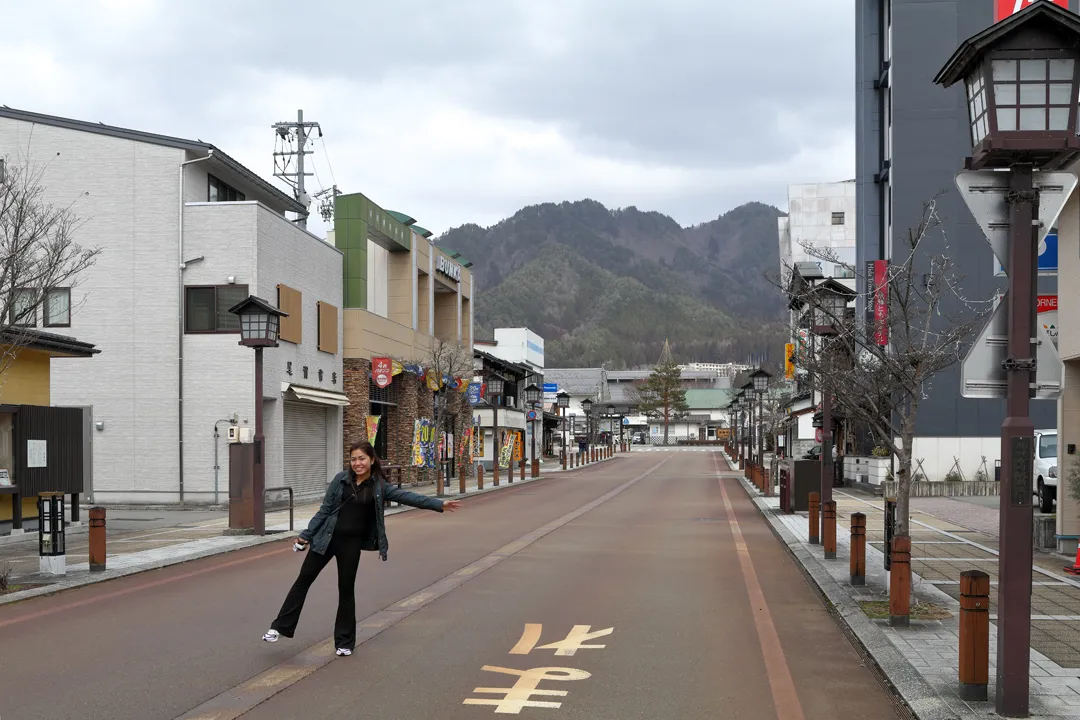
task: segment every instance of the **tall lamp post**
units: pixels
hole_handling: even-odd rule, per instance
[[[764,446],[763,442],[764,438],[763,419],[763,399],[764,395],[768,389],[771,374],[760,368],[750,375],[758,401],[758,419],[759,425],[757,438],[758,452],[758,459],[760,471],[764,477],[765,474],[764,457],[763,450]],[[766,496],[770,495],[771,485],[771,478],[764,483]]]
[[[504,391],[504,378],[493,372],[489,372],[486,382],[486,394],[493,411],[493,439],[492,443],[493,455],[492,477],[494,486],[499,486],[500,478],[499,478],[501,447],[499,435],[498,406]]]
[[[267,347],[278,347],[280,317],[287,317],[287,313],[281,311],[259,297],[250,296],[231,308],[229,312],[239,317],[241,334],[240,345],[255,348],[255,426],[252,486],[253,530],[255,535],[265,535],[265,440],[263,432],[263,350]]]
[[[830,278],[814,286],[809,294],[810,310],[812,314],[812,334],[822,338],[839,336],[838,322],[842,322],[848,303],[855,299],[856,293],[846,286]],[[832,399],[832,390],[829,386],[829,373],[822,373],[820,380],[822,388],[822,437],[820,459],[820,492],[822,507],[824,503],[832,501],[832,492],[834,475],[832,446],[833,438]],[[823,533],[824,513],[820,513],[820,517]],[[826,352],[823,345],[821,352]]]
[[[593,402],[587,397],[580,403],[586,418],[586,457],[588,457],[592,449],[592,408]]]
[[[610,446],[614,441],[614,427],[612,425],[615,413],[615,407],[611,404],[606,405],[606,413],[608,417],[609,438],[608,443]]]
[[[526,401],[534,412],[534,417],[532,423],[532,435],[531,450],[532,454],[531,467],[531,477],[535,478],[539,476],[539,460],[536,454],[536,419],[535,415],[537,406],[543,395],[543,390],[534,383],[525,388],[525,397]]]
[[[751,476],[753,465],[754,467],[754,441],[755,435],[753,405],[752,393],[754,392],[754,384],[752,380],[748,380],[741,388],[743,394],[741,402],[747,410],[747,428],[748,432],[747,439],[747,467],[748,465],[747,477]]]
[[[562,428],[562,468],[567,470],[568,458],[567,435],[567,424],[566,411],[569,407],[570,395],[564,391],[560,391],[557,395],[557,406],[560,412]]]
[[[1036,247],[1055,221],[1061,207],[1076,184],[1076,175],[1059,171],[1075,162],[1080,152],[1077,124],[1078,68],[1080,64],[1080,18],[1050,2],[1038,2],[964,41],[933,80],[945,88],[963,80],[973,151],[955,180],[978,223],[986,230],[992,250],[1008,275],[1008,291],[983,335],[993,327],[1005,329],[1006,346],[987,366],[1002,378],[991,392],[964,389],[964,396],[1001,397],[1003,387],[1007,413],[1001,427],[1000,535],[996,688],[996,712],[1004,717],[1027,717],[1029,710],[1030,615],[1031,611],[1034,427],[1029,413],[1032,394],[1051,399],[1057,395],[1039,388],[1039,372],[1056,360],[1053,347],[1043,338],[1043,349],[1035,350],[1042,332],[1035,321],[1037,280]],[[990,232],[996,226],[1008,232]]]

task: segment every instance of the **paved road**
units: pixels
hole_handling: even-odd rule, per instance
[[[505,713],[535,718],[729,718],[794,720],[845,717],[897,718],[890,701],[735,481],[717,479],[717,457],[709,452],[630,456],[590,470],[466,500],[456,515],[412,511],[389,519],[390,561],[382,564],[374,554],[362,557],[358,596],[361,644],[350,658],[334,658],[331,641],[337,573],[330,566],[313,588],[296,638],[271,645],[259,641],[302,560],[281,542],[0,608],[0,716],[7,720],[54,717],[148,720],[300,717],[310,720],[348,718],[483,718]]]

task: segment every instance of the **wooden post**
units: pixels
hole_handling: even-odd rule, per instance
[[[809,544],[819,544],[819,522],[820,494],[817,490],[809,493],[809,510],[808,514],[809,526]]]
[[[106,570],[106,510],[102,507],[91,507],[89,511],[89,568],[91,572],[98,572]]]
[[[824,555],[825,559],[836,559],[836,502],[831,500],[823,503],[823,535]]]
[[[865,553],[866,531],[866,516],[862,513],[855,513],[851,515],[850,524],[851,541],[850,546],[850,577],[852,586],[864,586],[866,566]]]
[[[483,490],[484,486],[484,467],[478,464],[477,469],[477,474],[478,490]]]
[[[531,478],[535,479],[539,477],[540,473],[540,463],[539,459],[535,458],[531,462]]]
[[[459,494],[465,495],[466,491],[466,474],[465,470],[466,466],[462,463],[459,467]]]
[[[910,558],[911,540],[909,536],[895,536],[892,540],[892,545],[890,567],[890,616],[889,625],[895,627],[907,627],[910,623],[910,593],[911,589]]]
[[[520,461],[520,472],[519,481],[525,481],[526,466],[526,462],[524,459]]]
[[[445,493],[445,482],[444,471],[446,466],[440,462],[436,470],[437,474],[436,493],[437,497],[443,497]]]
[[[959,696],[966,701],[984,701],[988,700],[990,579],[986,572],[975,570],[961,572],[960,585],[959,651]]]

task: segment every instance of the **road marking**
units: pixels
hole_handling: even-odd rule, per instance
[[[480,699],[468,698],[462,702],[467,705],[494,705],[496,714],[519,714],[523,708],[561,708],[561,702],[534,701],[529,698],[534,695],[564,697],[569,693],[562,690],[542,690],[536,689],[540,682],[545,680],[568,681],[584,680],[592,676],[587,671],[571,668],[545,667],[522,670],[485,665],[481,668],[486,671],[519,676],[517,681],[509,688],[476,687],[473,692],[481,693],[504,694],[504,699]]]
[[[772,694],[777,720],[805,720],[805,718],[779,638],[737,519],[714,454],[713,458],[723,502],[736,548],[752,611]]]
[[[5,620],[0,620],[0,628],[6,627],[30,620],[48,616],[61,612],[65,612],[75,608],[119,597],[150,588],[168,584],[244,563],[282,553],[286,550],[283,548],[258,554],[173,576],[139,584],[125,589],[97,595],[93,597],[67,603],[47,609],[21,615]]]
[[[598,498],[516,539],[466,567],[474,570],[464,574],[461,568],[413,594],[362,620],[358,625],[356,645],[360,645],[400,622],[430,603],[459,587],[550,533],[594,509],[654,473],[676,456],[672,455],[664,458],[646,471],[616,487]],[[195,720],[211,714],[220,720],[234,720],[333,661],[333,637],[297,654],[237,686],[228,689],[178,717],[174,720]],[[566,668],[540,668],[544,670],[576,673],[585,672]],[[531,694],[557,694],[562,691],[535,691]],[[524,705],[530,707],[550,707],[546,705]],[[549,677],[540,679],[581,679]],[[488,701],[480,704],[499,704]]]
[[[555,650],[555,656],[574,656],[579,649],[604,649],[607,645],[585,645],[586,642],[612,634],[614,627],[591,632],[591,625],[575,625],[563,640],[558,641],[537,647],[536,643],[540,641],[543,625],[536,623],[527,623],[521,637],[509,654],[527,655],[534,649],[548,649]]]

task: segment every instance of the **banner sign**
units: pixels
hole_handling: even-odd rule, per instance
[[[1057,325],[1058,317],[1058,295],[1039,295],[1037,298],[1037,306],[1038,322],[1051,338],[1056,348],[1058,345],[1058,329]]]
[[[468,385],[467,394],[468,401],[472,405],[476,405],[481,402],[482,394],[482,384],[474,382]]]
[[[381,416],[374,416],[370,415],[365,417],[365,422],[367,437],[370,443],[374,444],[381,418]]]
[[[503,440],[499,455],[499,464],[500,468],[509,468],[516,441],[516,434],[511,432],[503,431]]]
[[[377,357],[372,359],[372,378],[378,388],[386,388],[392,381],[394,373],[393,360],[387,357]]]
[[[876,260],[872,263],[874,267],[873,282],[874,291],[873,300],[874,326],[874,343],[881,346],[888,345],[888,300],[889,288],[887,272],[889,264],[884,260]]]
[[[431,420],[424,418],[417,418],[414,425],[414,434],[412,450],[412,467],[436,469],[435,427]]]
[[[794,379],[795,371],[794,357],[795,349],[795,343],[787,343],[785,346],[785,379],[790,380]]]
[[[995,0],[995,14],[994,21],[999,22],[1022,10],[1032,4],[1036,0]],[[1068,0],[1051,0],[1057,5],[1068,11],[1069,5]]]

